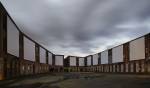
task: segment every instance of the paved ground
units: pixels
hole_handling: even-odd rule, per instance
[[[57,73],[55,74],[46,74],[34,76],[26,77],[10,80],[0,81],[0,88],[150,88],[150,75],[127,75],[109,74],[105,74],[87,73],[63,73],[59,74]]]

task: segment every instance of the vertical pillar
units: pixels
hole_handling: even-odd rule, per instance
[[[48,51],[46,51],[46,64],[50,64],[47,62],[49,62],[49,58]]]
[[[35,69],[34,73],[36,74],[40,72],[39,70],[40,68],[39,61],[40,63],[40,58],[39,53],[40,55],[40,49],[38,44],[35,44],[35,65],[34,69],[35,67],[34,71]]]
[[[63,66],[61,67],[64,67],[64,55],[62,55],[63,57]]]
[[[91,56],[91,64],[90,69],[91,67],[91,72],[94,72],[94,67],[96,66],[93,66],[93,58],[94,60],[93,55],[89,55]]]
[[[53,53],[52,58],[52,65],[55,66],[55,55]]]
[[[23,62],[24,58],[24,38],[22,33],[20,31],[19,33],[19,66],[18,71],[19,69],[19,74],[20,76],[22,72],[23,74],[24,64]],[[22,67],[22,65],[23,65],[23,66]]]
[[[149,60],[150,58],[150,34],[149,34],[145,36],[145,52],[146,60]]]
[[[145,69],[146,71],[144,72],[149,73],[150,71],[150,34],[147,34],[145,37]]]
[[[76,65],[78,68],[79,64],[79,57],[76,57]]]
[[[22,33],[20,31],[19,36],[19,60],[23,60],[24,58],[24,37]]]
[[[124,45],[123,43],[123,53],[124,67],[124,72],[129,72],[130,68],[129,59],[130,61],[129,54],[130,54],[129,47],[129,43],[125,43]]]
[[[67,67],[67,58],[65,58],[64,61],[64,67]]]
[[[111,64],[112,64],[112,49],[108,50],[108,63]]]
[[[40,48],[38,44],[35,44],[35,55],[36,61],[35,62],[39,63],[40,61],[40,54],[39,56],[40,52]]]
[[[111,69],[110,66],[112,63],[112,49],[111,49],[109,50],[108,51],[108,68],[107,66],[108,71],[109,73]]]
[[[6,62],[7,54],[6,56],[7,52],[7,14],[1,3],[0,4],[0,80],[2,80],[6,78],[6,73],[7,75],[6,70],[7,70],[6,67]]]
[[[87,63],[87,57],[84,57],[84,64],[85,66],[84,67],[86,72],[88,70]],[[81,70],[80,69],[80,71],[81,71]]]
[[[125,43],[123,46],[123,58],[125,63],[129,62],[129,52],[130,54],[129,49],[129,43]]]
[[[45,72],[49,72],[48,71],[47,67],[49,63],[49,57],[47,49],[46,52],[46,56],[45,54],[46,60],[46,64],[44,68]]]
[[[78,73],[79,63],[79,57],[76,57],[76,63],[77,71]]]
[[[87,57],[84,57],[84,62],[86,68],[87,66]]]
[[[98,72],[101,72],[101,53],[98,53]]]
[[[93,55],[91,55],[91,66],[93,66]]]
[[[98,65],[101,65],[101,53],[99,53],[98,56]]]
[[[67,59],[67,66],[70,67],[70,56],[68,56]]]

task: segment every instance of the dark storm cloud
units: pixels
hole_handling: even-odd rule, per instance
[[[46,47],[50,50],[55,53],[62,53],[66,55],[86,55],[91,53],[95,53],[105,49],[113,47],[114,45],[122,43],[134,38],[142,35],[146,33],[150,32],[150,0],[43,0],[2,0],[3,4],[7,7],[8,11],[22,30],[31,37]]]

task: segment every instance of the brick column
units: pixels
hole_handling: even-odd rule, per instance
[[[129,54],[130,54],[129,43],[130,42],[123,44],[123,54],[124,68],[124,72],[129,71],[130,71],[130,62],[129,64],[130,59]],[[127,63],[128,67],[127,69],[126,65]]]
[[[129,58],[130,51],[129,50],[129,43],[125,43],[124,45],[123,43],[123,58],[125,63],[129,62],[130,59]]]

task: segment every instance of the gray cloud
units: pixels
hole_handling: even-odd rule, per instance
[[[31,37],[46,47],[51,51],[55,53],[63,54],[68,55],[82,55],[82,56],[95,53],[114,46],[120,44],[129,40],[145,34],[146,33],[150,32],[150,1],[148,0],[43,0],[45,1],[39,0],[1,0],[6,7],[8,11],[14,19],[15,21],[21,29],[23,31]]]

